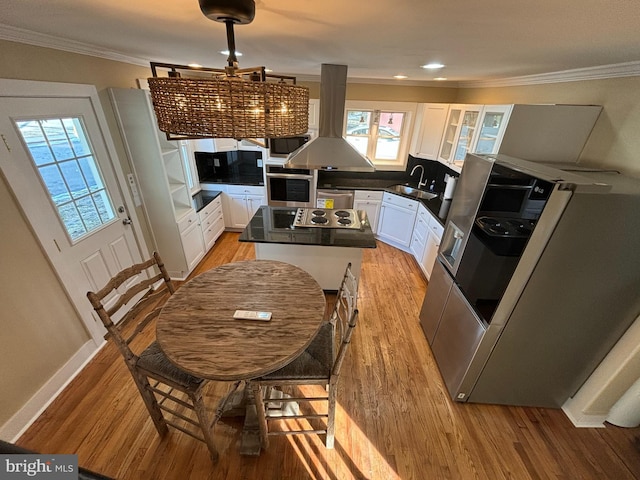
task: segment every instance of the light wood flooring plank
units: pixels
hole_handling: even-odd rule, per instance
[[[122,360],[114,346],[109,342],[16,443],[46,453],[78,453],[80,465],[120,479],[186,479],[203,480],[226,479],[372,479],[627,479],[640,478],[640,429],[626,429],[612,426],[602,429],[575,429],[560,410],[452,403],[418,322],[418,315],[427,285],[412,256],[379,242],[376,250],[365,250],[360,285],[360,317],[339,383],[335,450],[326,450],[322,438],[310,436],[281,436],[272,438],[270,448],[257,458],[238,455],[241,421],[230,418],[216,427],[215,437],[220,453],[220,463],[212,465],[205,445],[175,430],[162,440],[158,436]],[[252,244],[237,242],[238,234],[225,233],[192,275],[224,263],[255,258]],[[207,394],[207,403],[214,406],[229,385],[213,383]]]

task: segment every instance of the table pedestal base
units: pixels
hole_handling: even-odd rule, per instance
[[[251,393],[247,397],[247,403],[245,409],[245,417],[239,451],[240,455],[256,456],[260,455],[261,449],[261,444],[259,424],[255,405],[253,403],[253,399]]]
[[[225,404],[225,408],[222,414],[222,418],[237,417],[244,417],[243,429],[239,447],[239,454],[249,456],[258,456],[261,451],[261,444],[259,424],[253,394],[249,389],[245,388],[231,393]],[[295,402],[281,402],[277,400],[289,397],[289,395],[272,387],[270,390],[270,401],[266,407],[270,416],[280,416],[284,417],[299,414],[299,405]]]

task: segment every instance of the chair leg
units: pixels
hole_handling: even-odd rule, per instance
[[[132,371],[132,375],[135,383],[139,391],[152,420],[156,429],[161,437],[164,437],[168,432],[168,428],[165,422],[164,417],[149,383],[148,378],[144,375],[137,371]]]
[[[262,389],[260,385],[255,383],[250,383],[250,384],[254,399],[260,432],[261,441],[261,445],[263,449],[267,449],[269,445],[268,434],[268,427],[266,417],[265,407],[262,394]]]
[[[325,444],[327,449],[334,449],[335,425],[336,395],[336,385],[334,384],[329,385],[328,400],[328,406],[327,429]]]
[[[200,390],[188,393],[192,402],[200,425],[205,442],[209,450],[212,462],[217,464],[219,457],[219,455],[215,445],[212,432],[212,427],[210,425],[209,418],[202,398],[202,394]]]

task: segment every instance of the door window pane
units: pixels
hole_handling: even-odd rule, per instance
[[[60,205],[67,202],[71,199],[68,189],[64,181],[60,170],[57,165],[47,165],[39,168],[43,180],[49,192],[50,197],[55,205]]]
[[[16,125],[21,135],[36,169],[50,196],[51,200],[56,207],[62,224],[73,242],[117,218],[112,202],[104,185],[103,180],[84,129],[81,118],[54,118],[16,121]]]
[[[91,192],[99,191],[104,189],[100,173],[97,169],[97,166],[92,156],[81,158],[78,161],[84,178]]]

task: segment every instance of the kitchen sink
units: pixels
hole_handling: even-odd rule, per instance
[[[422,199],[429,200],[437,197],[437,194],[418,189],[407,185],[402,185],[394,185],[388,188],[398,193],[413,197],[418,199]]]

